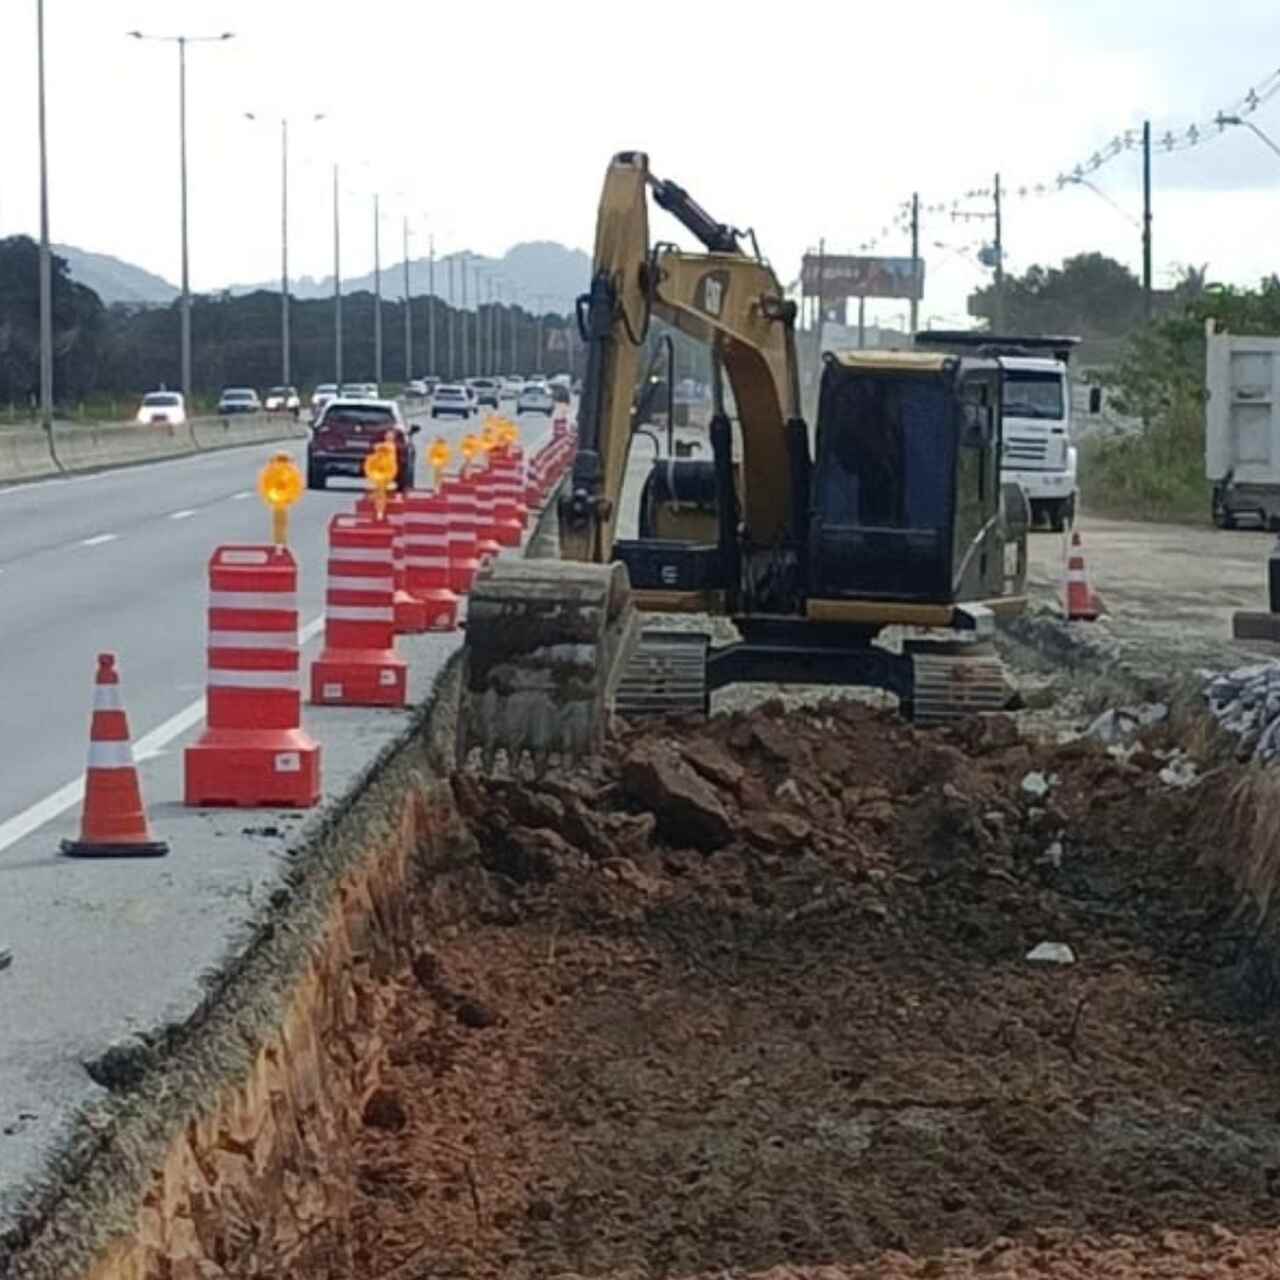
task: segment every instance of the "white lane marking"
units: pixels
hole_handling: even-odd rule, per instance
[[[0,825],[0,853],[54,819],[82,800],[85,786],[82,774]],[[206,708],[206,697],[202,696],[140,738],[134,745],[135,760],[141,762],[158,756],[169,743],[204,720]],[[325,620],[321,614],[299,630],[299,644],[303,645],[320,632]]]
[[[172,513],[168,516],[172,520],[182,520],[194,516],[196,513],[195,509],[184,509]]]
[[[80,545],[90,547],[110,542],[118,539],[119,535],[112,533],[105,533],[82,540]]]
[[[231,495],[230,500],[236,501],[248,499],[252,496],[252,490],[245,490]]]

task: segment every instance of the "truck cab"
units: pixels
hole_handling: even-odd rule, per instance
[[[1000,470],[1002,482],[1019,484],[1028,500],[1033,525],[1046,520],[1054,531],[1060,531],[1074,521],[1077,489],[1077,451],[1072,442],[1070,385],[1068,367],[1071,352],[1080,340],[1069,336],[997,336],[981,331],[952,331],[928,330],[914,335],[917,349],[973,353],[997,358],[1002,368],[1002,449]]]

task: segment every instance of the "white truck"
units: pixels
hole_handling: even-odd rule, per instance
[[[1216,333],[1212,319],[1206,325],[1205,473],[1212,485],[1212,520],[1220,528],[1231,529],[1244,520],[1272,528],[1280,527],[1280,337],[1249,336]]]
[[[1001,480],[1020,484],[1029,501],[1033,526],[1046,520],[1054,531],[1060,531],[1074,521],[1077,492],[1077,450],[1072,442],[1070,385],[1068,367],[1071,352],[1081,339],[1067,336],[997,336],[982,331],[928,330],[914,335],[916,347],[998,356],[1004,369],[1003,390]]]

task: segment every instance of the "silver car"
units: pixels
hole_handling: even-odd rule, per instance
[[[516,401],[516,413],[537,412],[551,416],[554,411],[554,403],[550,390],[545,382],[526,382]]]

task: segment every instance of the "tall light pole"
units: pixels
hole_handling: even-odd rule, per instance
[[[1233,126],[1243,127],[1250,130],[1267,146],[1280,157],[1280,146],[1259,127],[1252,122],[1237,115],[1225,115],[1220,112],[1215,121],[1220,127]]]
[[[281,383],[285,386],[291,385],[291,354],[288,249],[288,199],[289,167],[288,152],[289,118],[282,115],[280,119],[281,131],[281,340],[282,344],[281,367]],[[311,123],[325,119],[324,113],[315,113],[310,118]],[[259,119],[254,112],[244,112],[245,118],[255,122]]]
[[[343,377],[343,339],[340,249],[339,184],[339,165],[335,162],[333,168],[333,239],[334,261],[334,311],[335,333],[335,383],[341,388]]]
[[[449,256],[448,261],[448,310],[446,314],[449,379],[453,380],[456,376],[456,338],[454,256]]]
[[[183,392],[189,411],[192,394],[188,222],[187,146],[186,139],[186,46],[190,43],[222,42],[231,39],[234,33],[229,32],[207,36],[160,36],[145,34],[136,30],[128,33],[131,38],[177,44],[179,52],[179,120],[180,142],[181,220],[181,376]]]
[[[40,402],[41,424],[46,432],[52,432],[53,396],[52,282],[48,203],[44,36],[44,13],[43,0],[37,0],[38,90],[38,111],[40,198],[39,300],[40,342]]]
[[[405,314],[404,320],[405,338],[405,383],[409,382],[413,376],[412,320],[411,313],[411,283],[409,253],[409,221],[407,215],[403,215],[402,229],[403,246]]]
[[[374,275],[375,285],[374,332],[374,346],[375,382],[381,388],[382,376],[382,308],[380,254],[380,197],[374,194]]]
[[[433,377],[437,375],[436,360],[435,301],[435,289],[434,270],[435,266],[434,245],[434,238],[431,234],[429,241],[428,296],[427,324],[428,334],[428,374]]]

